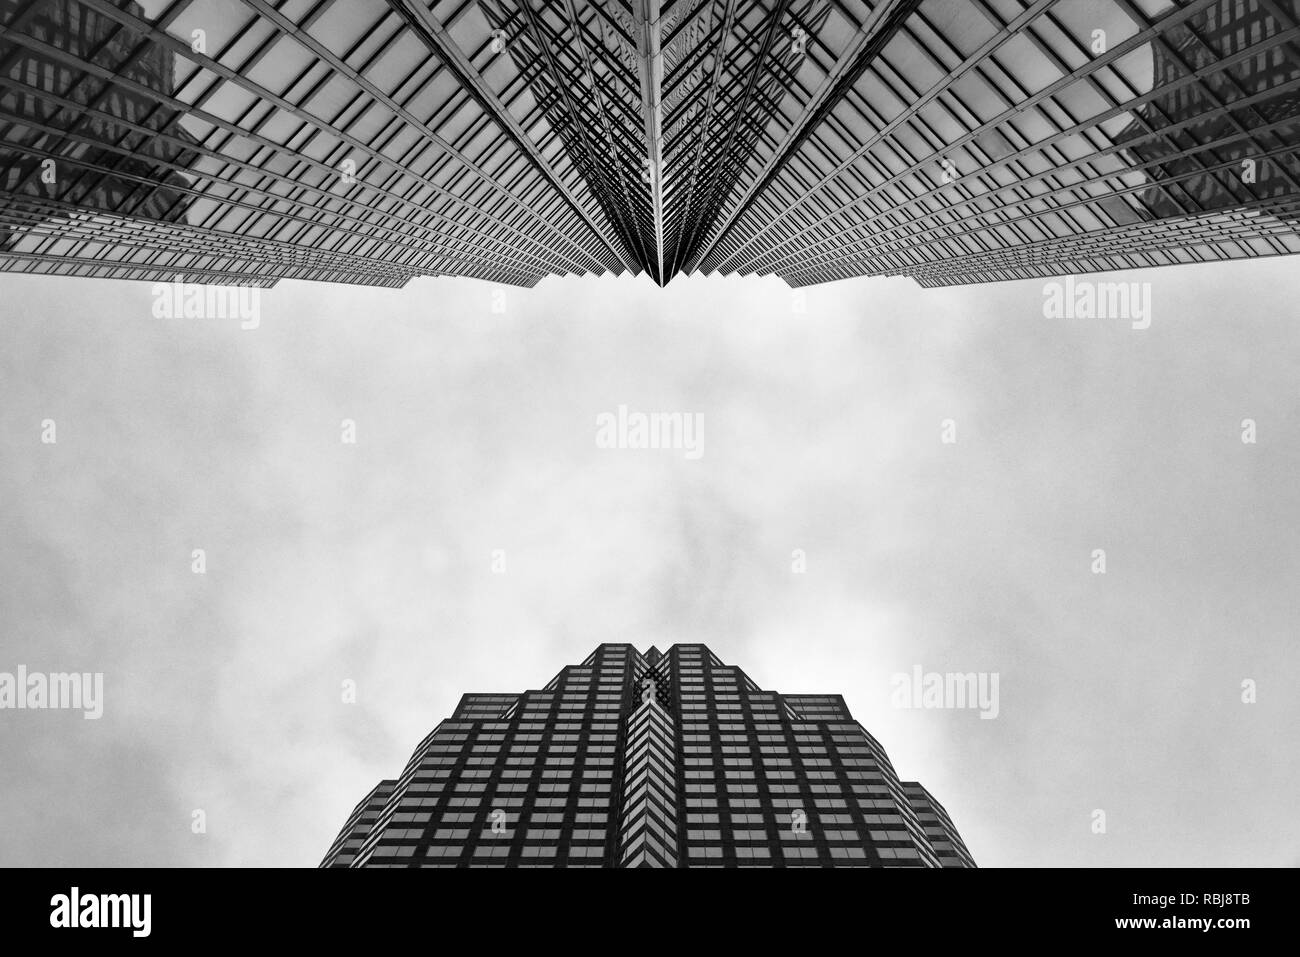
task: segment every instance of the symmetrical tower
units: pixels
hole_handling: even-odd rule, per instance
[[[458,275],[528,286],[548,275],[643,272],[662,285],[679,273],[775,274],[795,286],[865,275],[909,275],[927,286],[1294,253],[1300,198],[1300,0],[0,0],[0,271],[269,285],[284,277],[399,287],[419,276]]]
[[[382,781],[356,806],[320,866],[476,867],[489,866],[634,867],[717,867],[976,866],[943,806],[920,784],[900,781],[880,744],[852,718],[839,695],[785,695],[761,690],[738,668],[724,664],[703,645],[674,645],[666,652],[603,643],[580,665],[565,667],[544,689],[515,694],[470,694],[417,748],[399,779]]]

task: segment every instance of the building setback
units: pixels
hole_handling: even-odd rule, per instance
[[[943,806],[921,784],[900,781],[881,745],[851,716],[840,695],[784,695],[759,689],[738,667],[726,665],[703,645],[674,645],[666,652],[603,643],[580,665],[565,667],[544,689],[516,694],[470,694],[417,748],[399,779],[382,781],[356,806],[320,865],[324,867],[975,867],[974,862]]]
[[[530,287],[547,275],[645,274],[661,285],[680,273],[777,275],[794,287],[859,276],[907,275],[932,286],[1296,253],[1300,190],[1300,0],[400,0],[150,0],[0,0],[0,271],[271,286],[282,277],[399,287],[418,277],[454,275]]]

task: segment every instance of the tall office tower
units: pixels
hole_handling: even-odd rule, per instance
[[[666,652],[602,643],[581,665],[565,667],[544,689],[516,694],[470,694],[417,748],[399,779],[382,781],[357,805],[323,860],[321,867],[850,867],[855,866],[972,867],[976,866],[943,806],[920,784],[899,781],[881,745],[852,718],[840,695],[785,695],[761,690],[738,668],[724,664],[703,645],[674,645]]]
[[[421,276],[462,275],[529,287],[546,275],[643,272],[662,285],[679,273],[773,274],[796,286],[866,275],[909,275],[927,286],[1294,253],[1300,197],[1300,0],[143,0],[0,0],[0,270],[271,285],[281,277],[399,286]]]
[[[194,159],[193,142],[183,130],[174,137],[140,139],[131,154],[112,154],[111,147],[135,130],[159,131],[160,125],[149,90],[168,95],[172,90],[173,58],[158,47],[136,52],[109,19],[91,9],[74,4],[50,4],[30,24],[31,37],[42,46],[7,46],[3,58],[11,78],[22,80],[23,86],[7,85],[3,91],[6,131],[0,150],[1,183],[13,208],[0,226],[0,247],[10,247],[18,240],[12,224],[33,225],[53,218],[56,209],[112,212],[117,210],[143,218],[171,222],[182,220],[193,198],[185,191],[190,180],[173,169],[183,169]],[[123,60],[123,78],[131,85],[92,87],[76,83],[79,61],[104,56]],[[94,176],[60,176],[58,157],[79,168],[97,170]],[[174,168],[154,170],[157,162],[171,163]]]

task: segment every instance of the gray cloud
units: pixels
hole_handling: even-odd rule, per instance
[[[395,292],[286,282],[265,296],[261,329],[240,331],[237,320],[155,320],[147,284],[0,277],[6,319],[0,337],[0,668],[104,671],[107,703],[98,723],[70,713],[1,712],[0,862],[11,864],[315,864],[352,806],[379,778],[392,775],[462,692],[534,688],[601,641],[702,641],[778,692],[841,692],[905,777],[920,779],[946,804],[980,864],[1295,864],[1300,832],[1288,810],[1298,780],[1284,730],[1297,726],[1296,679],[1297,375],[1300,365],[1293,264],[1283,258],[1127,275],[1153,284],[1154,323],[1142,332],[1119,320],[1045,320],[1040,282],[925,291],[905,280],[847,282],[807,290],[803,314],[779,280],[679,279],[662,290],[635,278],[546,280],[533,290],[508,290],[505,315],[491,313],[489,285],[439,278]],[[998,671],[1001,714],[892,709],[889,676],[919,664],[933,671]],[[595,416],[618,407],[704,414],[705,455],[596,448]],[[1259,680],[1259,703],[1239,703],[1240,680]],[[1239,442],[1241,419],[1258,421],[1258,445]],[[1107,549],[1107,575],[1090,574],[1091,549]],[[1108,834],[1089,833],[1092,809],[1107,810]],[[57,420],[58,445],[39,443],[44,418]],[[341,419],[357,422],[357,445],[339,443]],[[207,550],[207,575],[191,574],[191,549]],[[208,834],[190,834],[194,808],[208,812]],[[958,444],[940,443],[940,421],[956,421]],[[792,550],[807,552],[807,574],[790,574]],[[356,681],[358,703],[341,703],[342,681]],[[492,550],[505,550],[507,573],[492,574]]]

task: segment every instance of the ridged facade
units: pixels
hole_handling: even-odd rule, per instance
[[[850,715],[840,695],[784,695],[762,690],[738,668],[725,664],[703,645],[674,645],[666,652],[604,643],[579,665],[565,667],[545,688],[520,694],[470,694],[417,748],[399,779],[382,781],[357,805],[320,865],[324,867],[553,867],[670,868],[709,867],[975,867],[974,861],[943,806],[921,784],[900,781],[881,745]]]
[[[63,0],[0,0],[0,271],[269,286],[282,277],[399,287],[418,277],[456,275],[530,287],[547,275],[644,273],[661,285],[680,273],[777,275],[794,287],[859,276],[908,275],[929,286],[1297,253],[1300,198],[1300,0],[283,0]]]

